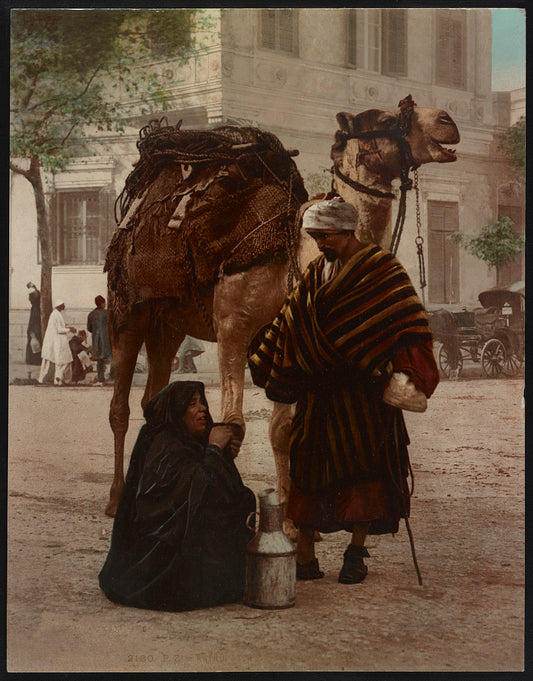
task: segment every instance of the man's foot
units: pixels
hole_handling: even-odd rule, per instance
[[[104,382],[95,382],[93,385],[97,387],[101,387],[104,386]]]
[[[358,546],[350,544],[344,553],[344,562],[338,578],[338,582],[345,584],[353,584],[362,582],[366,577],[368,570],[362,559],[370,556],[365,546]]]
[[[311,559],[312,560],[302,564],[296,562],[296,580],[313,580],[323,578],[325,573],[319,569],[318,558]]]

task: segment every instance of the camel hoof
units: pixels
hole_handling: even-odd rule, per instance
[[[118,503],[112,500],[109,500],[105,510],[105,514],[110,517],[115,517],[117,509]]]

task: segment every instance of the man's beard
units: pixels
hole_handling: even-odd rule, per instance
[[[321,251],[328,262],[333,262],[338,259],[338,254],[332,249],[330,248],[326,248]]]

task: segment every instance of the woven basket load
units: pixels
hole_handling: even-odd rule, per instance
[[[189,299],[192,287],[203,293],[214,285],[221,272],[228,273],[245,269],[257,263],[287,257],[290,250],[296,248],[298,240],[298,208],[308,199],[303,181],[289,153],[274,135],[248,127],[224,126],[211,131],[186,130],[154,122],[141,130],[138,145],[141,157],[126,180],[124,189],[117,201],[117,228],[109,246],[104,270],[108,273],[109,300],[115,325],[120,326],[136,303],[159,298]]]

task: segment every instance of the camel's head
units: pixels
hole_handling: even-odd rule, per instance
[[[416,107],[412,104],[407,120],[404,110],[386,111],[371,109],[355,116],[341,111],[336,117],[339,126],[331,152],[331,157],[335,163],[341,165],[349,159],[357,165],[362,164],[371,172],[377,173],[387,181],[400,176],[401,161],[400,146],[398,140],[403,139],[408,143],[411,156],[411,165],[416,166],[431,162],[452,162],[457,159],[455,151],[442,145],[455,145],[461,140],[456,124],[445,111],[431,108]]]
[[[413,158],[417,164],[422,164],[432,162],[444,163],[457,161],[456,150],[447,148],[442,145],[457,145],[460,140],[460,135],[456,124],[446,111],[437,109],[422,107],[414,107],[411,123],[411,129],[406,138],[410,145]]]

